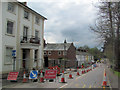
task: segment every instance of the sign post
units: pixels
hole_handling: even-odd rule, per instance
[[[15,71],[15,66],[16,54],[16,50],[12,50],[13,62],[13,71]]]

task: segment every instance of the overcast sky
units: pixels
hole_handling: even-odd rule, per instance
[[[93,47],[98,46],[99,42],[97,39],[95,34],[93,33],[95,32],[90,31],[89,26],[93,24],[94,24],[96,18],[97,10],[94,5],[95,5],[96,2],[92,2],[95,0],[44,0],[40,1],[38,0],[35,2],[28,2],[27,5],[32,8],[32,9],[36,11],[47,18],[48,20],[45,21],[45,23],[44,38],[45,38],[47,43],[62,43],[66,38],[67,42],[73,42],[75,46],[79,46],[88,45],[89,47]]]

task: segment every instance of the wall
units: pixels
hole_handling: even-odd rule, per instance
[[[73,44],[71,44],[71,45],[67,52],[67,59],[70,60],[70,63],[69,63],[71,67],[76,67],[76,52],[75,48]]]
[[[2,51],[2,45],[3,47],[2,42],[2,2],[0,2],[0,54],[1,52],[0,57],[0,63],[1,61],[0,66],[0,74],[2,74],[2,55],[3,57],[2,53],[3,49]],[[0,76],[0,78],[1,78],[1,77]]]
[[[3,41],[3,48],[2,52],[3,50],[2,55],[3,55],[2,60],[3,60],[2,64],[3,66],[2,67],[3,73],[8,72],[13,70],[13,62],[10,64],[5,64],[5,58],[6,50],[6,46],[9,46],[14,48],[12,49],[16,49],[16,42],[17,28],[17,13],[15,14],[8,12],[7,7],[7,2],[3,2],[2,5],[3,3],[2,8],[2,24],[3,28],[2,26],[3,39],[4,43]],[[15,33],[14,31],[14,36],[10,36],[6,35],[7,21],[7,20],[11,20],[14,21],[14,25],[15,25],[14,29]],[[17,10],[17,5],[16,8],[15,13]]]

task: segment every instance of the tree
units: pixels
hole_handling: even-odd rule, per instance
[[[120,54],[119,56],[120,50],[120,43],[119,45],[120,41],[120,2],[103,2],[98,6],[99,10],[98,19],[96,21],[95,26],[91,26],[90,29],[95,32],[95,33],[99,35],[99,39],[100,37],[104,44],[104,52],[106,52],[105,54],[110,60],[111,61],[113,62],[115,70],[116,69],[117,69],[120,64],[119,59],[120,61]]]

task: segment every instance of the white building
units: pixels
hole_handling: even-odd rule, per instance
[[[44,20],[46,20],[46,18],[41,15],[27,6],[26,3],[16,2],[4,2],[0,3],[0,14],[2,14],[2,17],[1,16],[0,19],[2,18],[2,23],[0,22],[1,31],[0,32],[2,36],[2,38],[0,35],[0,42],[2,43],[0,47],[0,52],[2,56],[2,57],[0,56],[1,61],[2,59],[2,73],[7,73],[11,71],[13,71],[13,64],[12,51],[15,50],[17,50],[16,51],[15,70],[17,71],[25,69],[30,70],[34,68],[41,69],[39,68],[43,68],[43,49],[44,25]],[[2,46],[2,51],[1,49]]]
[[[93,59],[94,61],[94,56],[86,52],[86,50],[80,50],[82,49],[76,51],[76,53],[77,65],[78,67],[82,65],[80,64],[85,64],[92,63]]]

